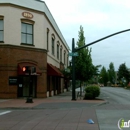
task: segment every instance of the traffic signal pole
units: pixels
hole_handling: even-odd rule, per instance
[[[76,57],[72,56],[72,100],[76,100],[76,96],[74,95],[76,94],[75,91],[75,58]],[[72,42],[72,55],[74,53],[75,49],[75,42],[73,37]]]
[[[72,38],[72,54],[78,51],[79,50],[94,44],[101,41],[106,39],[115,35],[129,31],[130,31],[130,29],[126,29],[128,30],[125,30],[114,33],[102,38],[88,44],[78,48],[75,48],[74,38]],[[75,58],[76,57],[72,56],[72,100],[76,100],[75,87]]]

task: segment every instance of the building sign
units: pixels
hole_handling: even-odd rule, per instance
[[[9,85],[17,85],[17,79],[18,81],[17,77],[9,77]]]
[[[31,19],[33,18],[33,14],[32,14],[28,12],[24,12],[23,11],[22,16],[26,18]]]

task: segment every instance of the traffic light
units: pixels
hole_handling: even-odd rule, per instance
[[[26,71],[26,67],[23,67],[22,70],[24,73]]]
[[[35,74],[36,72],[36,67],[32,66],[23,66],[22,69],[23,72],[26,73]]]
[[[29,73],[29,66],[24,66],[22,69],[23,72],[28,73]]]

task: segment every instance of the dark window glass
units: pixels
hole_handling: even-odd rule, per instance
[[[52,38],[52,53],[54,56],[54,38]]]
[[[57,59],[59,59],[59,45],[57,43]]]
[[[60,48],[60,60],[62,63],[62,48]]]

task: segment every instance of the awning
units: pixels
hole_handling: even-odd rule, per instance
[[[23,71],[24,66],[25,67],[29,67],[30,73],[30,75],[41,75],[42,73],[37,65],[32,63],[25,62],[23,63],[19,63],[18,66],[18,75],[29,75],[29,72]],[[34,70],[35,67],[35,72]]]
[[[51,64],[47,63],[47,75],[54,76],[64,77],[60,70],[56,67]]]

